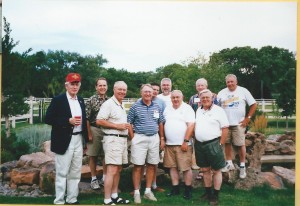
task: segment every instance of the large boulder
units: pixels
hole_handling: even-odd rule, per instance
[[[278,166],[273,166],[272,172],[273,172],[282,178],[284,183],[288,184],[289,185],[294,186],[295,184],[295,172],[296,171],[292,170]]]
[[[27,185],[39,184],[39,179],[40,169],[36,168],[16,168],[11,171],[11,184],[16,185],[28,184]]]
[[[45,141],[42,145],[42,152],[46,153],[44,154],[50,157],[54,160],[55,156],[55,153],[51,151],[51,141],[49,140],[47,141]]]
[[[54,159],[42,152],[38,152],[30,154],[22,155],[17,163],[17,167],[25,167],[30,168],[28,167],[40,168],[45,164],[51,161],[54,161]]]
[[[261,172],[260,174],[267,184],[271,186],[274,189],[285,189],[284,184],[281,177],[271,172]]]
[[[280,151],[282,154],[293,155],[295,154],[295,142],[291,140],[282,140],[284,141],[280,142]]]
[[[11,175],[12,168],[13,169],[17,166],[17,162],[15,159],[14,161],[8,162],[1,164],[0,169],[1,167],[1,173],[5,174],[4,175],[2,178],[4,179],[2,180],[9,181],[10,181]]]

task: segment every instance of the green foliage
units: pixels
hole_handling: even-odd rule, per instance
[[[20,157],[21,156],[25,154],[28,154],[29,150],[30,147],[28,143],[24,141],[23,140],[19,141],[15,133],[11,133],[11,137],[7,137],[5,132],[3,129],[1,132],[1,163],[8,162],[6,161],[18,160]]]
[[[43,188],[45,193],[50,194],[55,194],[55,184],[54,184],[52,179],[51,178],[51,177],[46,174],[43,174],[42,182]]]
[[[51,127],[48,125],[31,125],[33,126],[29,126],[21,128],[17,131],[19,141],[22,141],[27,143],[30,147],[28,151],[31,153],[40,151],[42,145],[45,141],[50,140]]]

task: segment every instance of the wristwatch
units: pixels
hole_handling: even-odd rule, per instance
[[[184,142],[189,142],[189,140],[185,139],[184,138]]]

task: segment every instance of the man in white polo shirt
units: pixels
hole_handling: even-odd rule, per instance
[[[191,137],[194,130],[195,120],[195,114],[192,108],[187,104],[183,102],[183,93],[179,90],[173,90],[171,96],[172,106],[167,106],[163,114],[166,120],[165,125],[165,134],[166,142],[164,160],[164,165],[166,168],[170,168],[170,174],[172,182],[172,187],[171,191],[167,196],[171,197],[180,194],[179,183],[180,178],[179,171],[182,171],[184,179],[185,184],[184,199],[192,199],[192,168],[192,150]]]
[[[118,195],[118,188],[120,177],[120,173],[122,169],[122,164],[128,164],[127,140],[128,134],[128,129],[131,125],[127,123],[127,115],[125,110],[122,106],[122,101],[126,95],[127,91],[127,84],[123,81],[116,81],[113,89],[114,95],[109,99],[105,102],[102,105],[97,116],[96,124],[101,126],[104,133],[103,144],[103,148],[105,156],[106,171],[107,173],[104,182],[104,205],[129,204],[129,200],[122,199]]]
[[[228,133],[228,129],[229,123],[225,111],[220,107],[212,103],[212,92],[207,89],[200,92],[200,98],[203,105],[196,111],[195,139],[196,137],[195,146],[196,162],[199,167],[203,168],[204,182],[206,193],[202,195],[202,199],[208,199],[210,205],[218,205],[218,197],[222,182],[222,174],[221,170],[225,165],[225,161],[223,149],[222,145],[224,144]],[[214,190],[212,190],[212,182],[214,187]]]

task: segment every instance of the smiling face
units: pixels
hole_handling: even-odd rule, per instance
[[[125,96],[126,96],[127,90],[127,85],[123,82],[116,82],[114,86],[114,89],[113,90],[115,98],[121,103]]]
[[[152,94],[152,98],[155,98],[159,93],[160,87],[156,85],[152,85],[153,93]]]
[[[209,91],[205,92],[204,92],[200,94],[200,97],[203,108],[206,110],[210,108],[212,104],[212,93]]]
[[[172,86],[170,81],[168,80],[163,80],[161,83],[161,88],[163,95],[168,96],[171,91]]]
[[[203,83],[205,82],[200,81],[198,82],[197,82],[196,86],[196,90],[199,92],[205,89],[207,89],[207,84]]]
[[[175,109],[179,108],[182,103],[183,99],[183,95],[181,91],[179,90],[174,90],[171,94],[171,101],[174,109],[175,107]]]
[[[153,93],[153,89],[152,89],[151,85],[144,85],[141,90],[141,96],[144,103],[147,104],[151,103]]]
[[[227,87],[230,91],[234,91],[237,87],[237,80],[234,76],[230,76],[226,78],[226,83]]]
[[[107,90],[108,89],[106,80],[99,79],[97,82],[97,85],[95,87],[97,92],[100,96],[104,96],[106,94]]]

